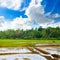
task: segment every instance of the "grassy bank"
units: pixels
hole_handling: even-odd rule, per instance
[[[43,44],[60,44],[60,40],[28,40],[16,39],[0,39],[0,47],[18,47],[31,46],[36,46],[34,45],[39,43],[40,45],[40,43]]]

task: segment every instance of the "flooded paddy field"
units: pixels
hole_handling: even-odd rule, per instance
[[[60,47],[46,47],[45,50],[52,54],[56,54],[60,55]]]
[[[7,53],[13,54],[17,54],[22,53],[20,54],[25,53],[31,53],[31,51],[26,48],[25,48],[19,47],[21,48],[0,48],[0,54],[9,54]]]
[[[0,60],[60,60],[60,46],[56,47],[58,46],[54,47],[56,46],[38,46],[34,47],[1,47],[0,50]]]
[[[39,53],[43,56],[49,60],[60,60],[60,46],[58,45],[44,45],[35,47],[33,48],[37,49],[35,50],[39,52],[37,53]]]
[[[46,58],[38,54],[34,53],[32,53],[34,52],[28,49],[30,48],[25,48],[19,47],[21,48],[0,48],[0,60],[38,60],[36,59],[41,60],[46,60]]]
[[[10,55],[0,56],[0,60],[45,60],[47,59],[37,54],[16,54],[14,55]]]

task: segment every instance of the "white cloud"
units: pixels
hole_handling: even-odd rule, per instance
[[[29,23],[28,18],[24,18],[24,20],[22,17],[18,18],[19,17],[16,18],[12,21],[6,21],[4,17],[2,16],[0,16],[0,32],[2,30],[3,31],[9,29],[14,29],[14,30],[18,29],[22,29],[26,30],[27,29],[31,29],[33,27],[29,25],[30,21]]]
[[[53,23],[42,25],[42,27],[47,28],[48,27],[52,27],[57,28],[55,27],[60,27],[60,22],[56,22],[55,24],[53,21]]]
[[[57,13],[55,14],[51,17],[56,18],[60,17],[60,14]]]
[[[50,19],[45,16],[44,11],[45,13],[44,8],[41,4],[42,0],[35,0],[31,0],[31,2],[29,8],[27,8],[26,13],[26,14],[31,21],[33,21],[33,20],[39,24],[39,25],[42,24],[48,23],[53,21],[53,19]],[[35,1],[38,3],[36,5]]]
[[[0,30],[6,30],[7,29],[6,26],[7,28],[6,23],[4,16],[0,16]]]
[[[0,32],[2,30],[3,31],[8,29],[12,29],[17,30],[18,29],[22,29],[26,30],[27,29],[31,29],[37,27],[37,26],[34,26],[33,23],[34,22],[29,21],[28,18],[24,18],[24,19],[21,17],[17,18],[19,17],[16,18],[12,21],[6,21],[4,17],[2,16],[0,16]],[[54,20],[53,22],[41,24],[39,25],[38,26],[41,26],[44,28],[51,27],[60,27],[60,22],[54,23]]]
[[[13,21],[8,21],[2,16],[0,16],[0,30],[15,29],[13,30],[20,29],[25,29],[23,30],[34,28],[36,27],[36,24],[34,27],[34,23],[35,21],[38,25],[37,26],[41,26],[45,28],[48,27],[55,27],[59,26],[60,28],[60,22],[56,23],[54,23],[54,20],[50,18],[50,19],[47,17],[45,16],[49,15],[50,16],[49,14],[51,13],[45,14],[44,15],[45,10],[44,12],[44,8],[41,4],[41,1],[43,0],[31,0],[31,2],[29,6],[26,10],[26,16],[27,14],[28,18],[17,17],[12,20]],[[22,0],[0,0],[0,6],[6,7],[10,9],[18,10],[20,8]],[[57,14],[53,17],[57,17],[60,15]],[[37,1],[37,5],[36,3]]]
[[[56,19],[54,18],[59,18],[60,16],[60,14],[56,13],[51,15],[51,12],[49,12],[44,15],[47,16],[49,18]]]
[[[57,23],[52,23],[47,26],[49,27],[60,27],[60,22],[55,22]]]
[[[29,26],[28,22],[29,24],[28,18],[23,18],[22,17],[14,19],[11,23],[12,23],[12,28],[15,29],[22,29],[26,30],[27,29],[31,29],[33,27]]]
[[[44,27],[42,28],[52,27],[57,28],[55,27],[60,27],[60,22],[56,22],[56,23],[53,22],[51,23],[40,24],[40,26]]]
[[[21,2],[22,4],[23,0],[0,0],[0,7],[5,7],[9,9],[17,10],[20,9],[21,5]]]

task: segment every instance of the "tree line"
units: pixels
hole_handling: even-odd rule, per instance
[[[46,28],[39,27],[39,28],[27,30],[18,30],[20,29],[16,30],[12,30],[0,31],[0,39],[56,39],[60,40],[60,28],[58,27],[54,28],[50,27]]]

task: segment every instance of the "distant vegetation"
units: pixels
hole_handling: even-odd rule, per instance
[[[59,27],[53,28],[50,27],[46,28],[39,27],[39,28],[28,30],[23,31],[25,30],[18,30],[20,29],[16,30],[12,30],[0,31],[0,39],[54,39],[52,40],[56,39],[60,40],[60,28]]]

